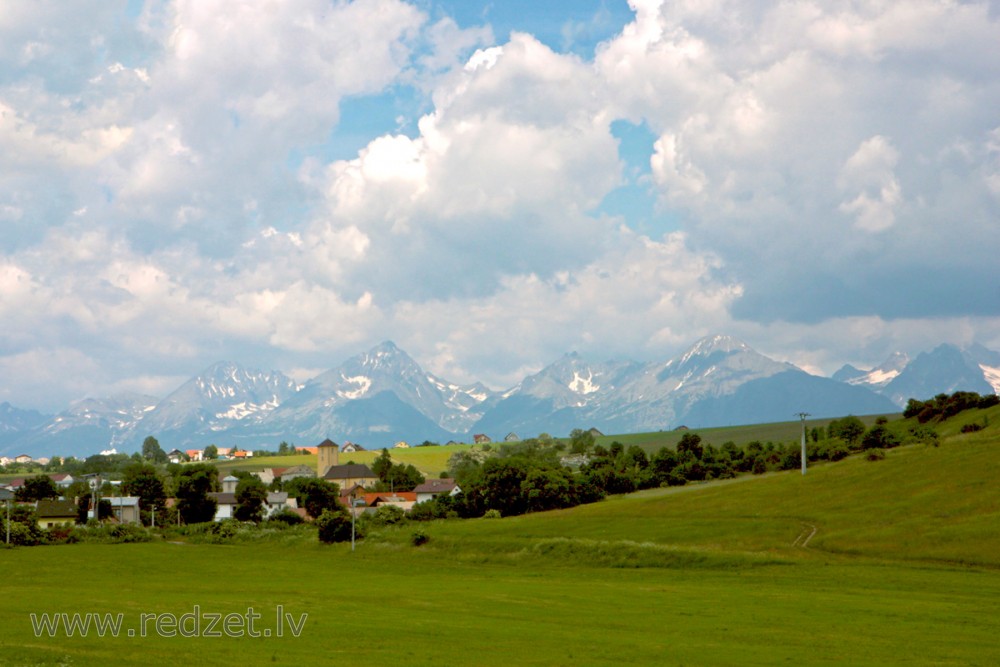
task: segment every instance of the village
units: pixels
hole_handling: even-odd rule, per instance
[[[407,513],[418,503],[432,500],[442,495],[454,496],[462,492],[453,478],[428,479],[407,490],[376,490],[381,479],[366,463],[340,463],[340,454],[361,451],[357,445],[346,443],[343,448],[328,438],[314,447],[296,447],[297,454],[316,456],[317,467],[304,463],[285,467],[264,467],[248,472],[268,489],[261,508],[261,519],[268,519],[279,513],[291,513],[308,522],[315,519],[292,493],[278,489],[296,480],[317,480],[336,485],[339,506],[355,516],[374,513],[381,507],[394,506]],[[47,530],[64,528],[95,519],[122,524],[142,524],[144,512],[148,512],[152,525],[156,526],[156,510],[164,513],[176,508],[177,498],[166,497],[162,507],[144,507],[139,496],[121,494],[122,481],[97,473],[88,473],[77,477],[65,472],[51,472],[32,477],[19,477],[0,484],[0,501],[15,502],[32,508],[39,528]],[[218,480],[222,490],[205,493],[215,504],[213,520],[217,522],[237,518],[237,487],[242,476],[228,474]],[[253,452],[234,448],[213,448],[212,459],[205,459],[205,450],[172,450],[166,453],[168,463],[179,464],[253,459]],[[39,476],[50,480],[56,496],[27,500],[34,494],[25,492]],[[36,459],[23,455],[0,462],[4,465],[10,463],[48,465],[52,459]],[[107,503],[109,514],[95,516],[95,506],[100,513],[101,503]],[[476,436],[481,443],[489,440],[484,436]],[[397,448],[407,448],[406,443],[397,443]],[[87,506],[85,513],[81,512],[81,503]],[[180,512],[172,513],[180,521]],[[89,490],[81,495],[81,488]]]

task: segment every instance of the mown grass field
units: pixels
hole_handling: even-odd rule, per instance
[[[347,545],[321,546],[303,531],[265,542],[225,545],[189,544],[77,545],[0,550],[5,583],[0,602],[0,664],[230,664],[513,665],[1000,665],[1000,445],[1000,413],[962,416],[969,422],[987,416],[991,427],[976,434],[950,436],[938,448],[921,445],[892,450],[882,462],[857,457],[811,468],[805,478],[796,471],[676,488],[651,490],[569,510],[496,520],[445,521],[388,529],[361,542],[353,555]],[[245,613],[249,605],[262,615],[258,628],[274,628],[273,613],[278,604],[294,615],[309,614],[300,637],[219,638],[34,637],[28,615],[33,612],[124,612],[126,627],[135,626],[140,613],[188,614],[196,604],[209,613]],[[418,527],[430,536],[428,544],[413,548],[409,537]]]

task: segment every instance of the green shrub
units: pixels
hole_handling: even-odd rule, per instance
[[[45,536],[43,531],[35,524],[26,524],[12,520],[9,527],[10,541],[10,545],[25,546],[33,546],[45,543]],[[6,531],[3,536],[6,541]]]
[[[420,546],[427,543],[430,538],[423,530],[418,530],[411,534],[411,544],[414,546]]]
[[[489,519],[501,519],[501,512],[497,509],[489,509],[484,513],[484,518]]]
[[[324,543],[331,543],[349,541],[352,535],[352,523],[351,518],[347,512],[342,510],[332,511],[328,509],[323,511],[319,518],[316,519],[315,523],[318,529],[318,536],[320,541]]]
[[[241,527],[241,523],[235,519],[230,518],[210,524],[208,532],[222,539],[229,539],[235,537],[240,531]]]
[[[271,524],[291,526],[300,524],[304,522],[302,516],[286,508],[274,513],[267,519],[267,523]]]
[[[384,526],[395,525],[404,522],[406,517],[403,509],[394,505],[383,505],[378,507],[374,514],[370,517],[369,522],[375,526]]]

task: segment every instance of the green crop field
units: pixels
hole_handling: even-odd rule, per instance
[[[881,462],[856,457],[811,468],[805,477],[795,471],[637,493],[567,510],[506,518],[407,524],[368,536],[352,554],[348,545],[322,546],[305,527],[257,541],[217,544],[156,542],[140,544],[82,544],[0,550],[5,595],[0,596],[0,665],[200,664],[530,665],[1000,665],[1000,491],[1000,408],[961,414],[939,447],[917,445],[891,450]],[[35,636],[30,613],[123,613],[120,636]],[[195,606],[200,614],[259,614],[256,637],[181,637],[181,628],[192,632]],[[297,638],[286,621],[277,637],[279,605],[289,621],[302,623]],[[958,434],[961,423],[988,422],[979,433]],[[424,530],[430,541],[416,548],[409,539],[415,530]],[[186,613],[190,624],[173,627],[169,621]],[[139,636],[141,614],[149,614],[145,637]]]

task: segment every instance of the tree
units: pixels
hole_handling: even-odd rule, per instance
[[[204,449],[203,454],[203,458],[207,460],[214,460],[218,458],[218,450],[217,445],[211,444]]]
[[[383,448],[378,457],[376,458],[371,467],[372,471],[383,481],[387,481],[389,473],[393,465],[391,457],[387,449]]]
[[[636,473],[646,469],[649,465],[649,460],[644,450],[636,445],[630,445],[624,455],[624,464],[627,470]]]
[[[701,444],[701,437],[695,433],[685,432],[682,436],[676,448],[677,453],[681,455],[689,453],[696,459],[701,459],[703,454],[704,450]]]
[[[206,494],[218,490],[218,472],[215,466],[207,464],[193,464],[185,467],[179,471],[176,496],[178,501],[178,510],[185,523],[200,523],[213,520],[217,507],[217,501]]]
[[[591,450],[594,446],[596,441],[592,432],[577,428],[572,430],[570,434],[570,453],[575,454],[584,454]]]
[[[372,465],[372,469],[379,478],[380,482],[377,486],[377,490],[409,491],[425,481],[424,476],[411,464],[394,464],[387,449],[383,449]]]
[[[346,510],[340,509],[335,510],[326,510],[316,519],[315,524],[318,529],[318,537],[321,542],[326,543],[349,541],[352,535],[352,521],[350,516]]]
[[[828,427],[828,433],[831,438],[839,438],[845,441],[850,446],[854,446],[858,444],[865,432],[865,427],[862,421],[858,418],[854,416],[848,416],[841,419],[831,421]]]
[[[242,521],[251,521],[257,523],[263,519],[267,497],[267,489],[261,480],[254,476],[248,476],[240,480],[236,487],[235,496],[237,503],[235,511],[235,519]]]
[[[166,454],[161,447],[158,441],[154,436],[150,435],[144,439],[142,447],[142,454],[144,459],[158,463],[166,463],[168,459]]]
[[[122,485],[123,493],[130,496],[135,496],[139,498],[141,512],[143,516],[143,522],[148,525],[154,507],[162,509],[165,505],[166,495],[165,486],[155,466],[148,463],[133,463],[125,468]]]
[[[59,496],[58,488],[53,480],[46,475],[40,475],[42,474],[25,479],[24,484],[15,492],[15,496],[18,501],[28,502],[46,499],[53,499]]]
[[[870,429],[864,436],[862,440],[862,449],[866,450],[877,449],[886,449],[898,446],[899,440],[896,435],[889,431],[884,424],[877,424]]]
[[[339,490],[337,485],[322,479],[314,478],[299,477],[289,481],[286,486],[286,491],[296,497],[300,507],[305,508],[310,517],[317,518],[326,510],[335,510],[339,508]]]
[[[541,511],[568,507],[577,504],[577,490],[572,473],[566,468],[554,469],[535,468],[530,470],[526,478],[521,485],[521,491],[525,498],[528,511]]]

